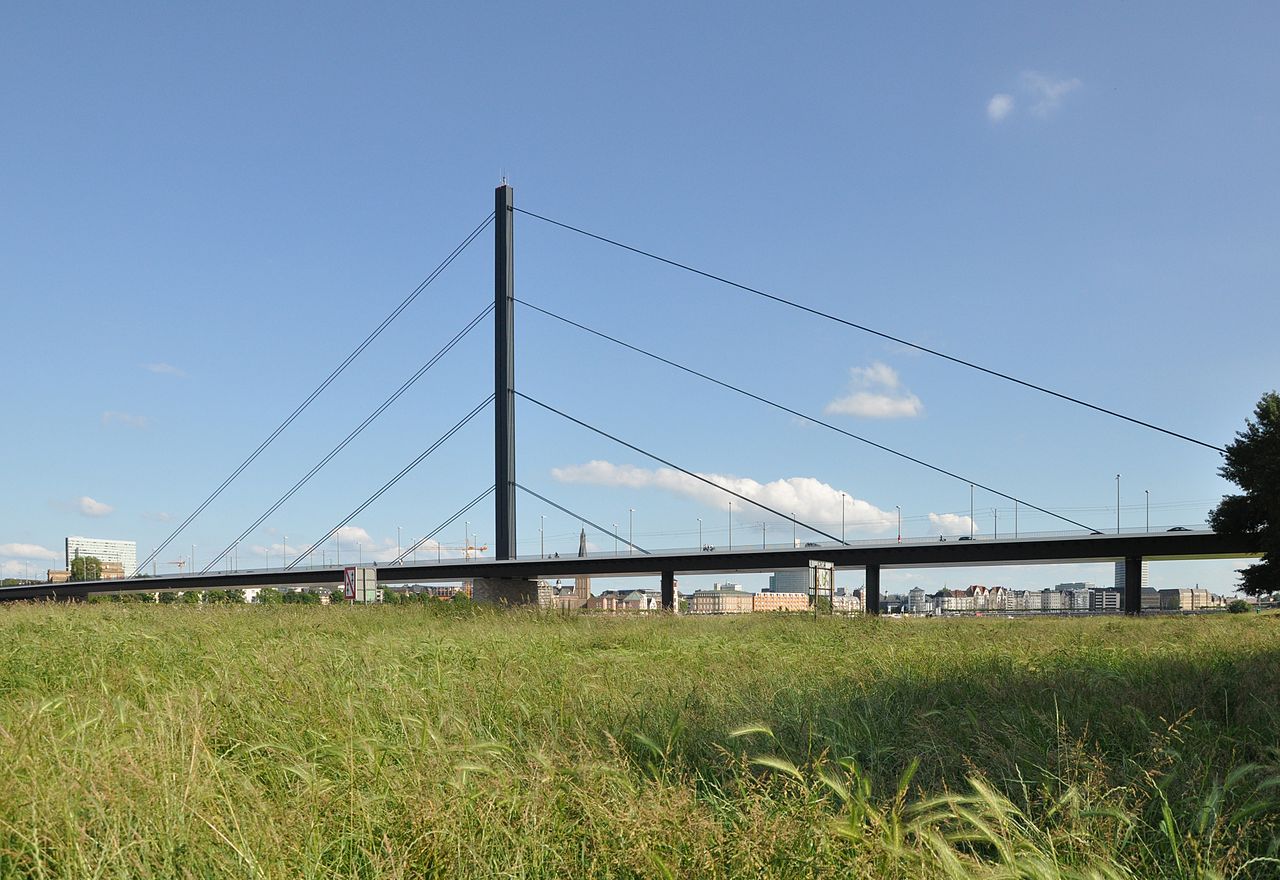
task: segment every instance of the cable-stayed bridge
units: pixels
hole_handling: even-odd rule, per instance
[[[13,587],[0,590],[0,599],[77,598],[101,592],[226,589],[341,584],[344,567],[309,565],[316,551],[491,405],[495,408],[493,482],[390,563],[375,566],[378,582],[399,583],[469,579],[483,584],[485,597],[516,602],[537,600],[536,580],[587,575],[607,576],[660,575],[664,608],[674,609],[676,574],[754,572],[806,567],[812,562],[866,570],[865,609],[878,613],[881,569],[1123,560],[1125,568],[1124,610],[1139,613],[1143,560],[1244,557],[1258,554],[1250,541],[1199,530],[1104,533],[1063,513],[890,446],[515,296],[514,228],[517,215],[733,288],[743,293],[907,347],[921,353],[1212,451],[1224,451],[1212,443],[902,338],[813,307],[516,206],[512,188],[504,183],[495,191],[495,207],[373,331],[137,566],[142,574],[442,273],[492,225],[494,232],[494,298],[372,412],[206,564],[203,571],[153,577]],[[516,387],[516,306],[875,450],[984,491],[1061,522],[1064,532],[996,537],[959,536],[953,540],[852,541],[777,509],[591,423],[585,413],[568,411]],[[730,502],[759,509],[821,540],[772,547],[767,544],[651,551],[520,483],[516,471],[517,402],[544,411],[718,491]],[[228,564],[238,544],[276,512],[454,348],[463,343],[492,312],[494,320],[494,391],[294,559],[278,568],[244,570]],[[625,550],[574,558],[518,557],[516,551],[516,505],[519,491],[552,506],[625,546]],[[490,495],[494,496],[495,558],[412,562],[410,557]]]

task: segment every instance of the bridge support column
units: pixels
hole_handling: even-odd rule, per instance
[[[1142,557],[1131,556],[1124,559],[1125,585],[1123,599],[1123,608],[1125,613],[1129,615],[1139,615],[1142,611]]]
[[[515,377],[514,308],[513,189],[504,183],[495,192],[495,413],[495,559],[510,560],[516,558],[515,397],[514,391]]]
[[[663,571],[661,577],[661,602],[662,610],[667,612],[678,613],[678,598],[676,595],[676,583],[674,572],[670,571]]]
[[[550,588],[543,586],[539,581],[519,578],[475,578],[472,584],[472,600],[481,603],[509,605],[534,605],[546,607],[550,605]]]
[[[865,568],[864,613],[871,615],[879,615],[881,610],[880,601],[880,564],[868,564]]]

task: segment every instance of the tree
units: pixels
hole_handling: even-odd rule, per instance
[[[182,593],[179,600],[181,603],[188,604],[200,604],[202,600],[201,592],[194,590],[187,590]]]
[[[1263,554],[1260,562],[1240,571],[1240,590],[1253,596],[1272,592],[1280,581],[1280,396],[1273,391],[1263,395],[1255,408],[1253,420],[1246,420],[1246,426],[1226,448],[1225,461],[1218,474],[1243,489],[1243,495],[1226,495],[1210,516],[1210,526],[1220,533],[1254,538]]]
[[[273,605],[282,603],[283,597],[279,590],[273,587],[262,587],[257,595],[257,602],[260,604],[268,604]]]
[[[1230,602],[1227,606],[1227,610],[1231,613],[1246,613],[1252,610],[1252,609],[1248,602],[1242,599],[1237,599]]]
[[[97,580],[101,579],[102,563],[99,558],[92,556],[76,557],[71,561],[69,581],[78,581]]]

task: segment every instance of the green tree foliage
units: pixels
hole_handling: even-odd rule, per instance
[[[202,597],[200,591],[192,590],[183,591],[179,601],[188,604],[198,604],[202,601]]]
[[[175,603],[178,599],[178,594],[174,591],[164,591],[159,594],[159,602],[162,604],[170,604]]]
[[[340,587],[329,591],[329,596],[330,604],[333,605],[341,604],[345,602],[344,591]]]
[[[257,595],[257,603],[267,605],[281,604],[284,598],[278,589],[271,587],[262,587]]]
[[[1246,601],[1242,599],[1237,599],[1230,602],[1227,606],[1227,610],[1231,613],[1247,613],[1252,610],[1250,604]]]
[[[1225,462],[1219,471],[1220,475],[1241,488],[1245,494],[1225,496],[1210,516],[1210,523],[1215,531],[1226,534],[1249,536],[1255,538],[1264,554],[1260,562],[1241,571],[1241,591],[1253,595],[1269,593],[1280,583],[1280,395],[1270,392],[1262,396],[1254,411],[1254,419],[1246,421],[1246,427],[1226,449]]]
[[[72,560],[70,570],[70,581],[78,581],[97,580],[101,578],[102,564],[99,558],[92,556],[77,557]]]

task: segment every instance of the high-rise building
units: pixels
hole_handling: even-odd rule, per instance
[[[117,563],[123,568],[123,577],[131,577],[137,570],[137,542],[74,536],[65,538],[66,562],[69,571],[76,557],[94,557],[105,563]]]
[[[1126,585],[1125,566],[1125,562],[1122,560],[1115,563],[1115,588],[1121,591],[1122,595]],[[1149,584],[1149,562],[1144,559],[1141,564],[1141,578],[1140,587],[1146,589]]]
[[[810,593],[809,572],[808,568],[786,570],[770,575],[768,591],[782,593],[802,593],[806,594]]]

